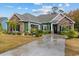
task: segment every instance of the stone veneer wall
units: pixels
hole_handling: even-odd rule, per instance
[[[24,23],[22,22],[20,22],[20,32],[22,32],[23,34],[24,30]]]
[[[67,25],[69,27],[70,26],[72,30],[73,28],[74,30],[74,23],[73,23],[70,25],[71,21],[67,20],[69,19],[64,18],[63,20],[62,18],[62,22],[61,20],[58,25],[58,31],[61,29],[59,27],[62,26],[66,27]]]

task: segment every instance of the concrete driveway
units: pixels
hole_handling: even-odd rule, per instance
[[[65,51],[65,39],[58,35],[46,35],[44,36],[43,36],[42,40],[40,40],[34,41],[28,44],[26,44],[22,46],[12,50],[10,50],[4,53],[0,54],[0,56],[64,56],[65,54],[64,49]]]

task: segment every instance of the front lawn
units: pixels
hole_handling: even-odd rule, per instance
[[[65,55],[69,56],[70,54],[72,56],[79,55],[79,38],[75,38],[71,39],[67,39],[66,41],[66,44]]]
[[[20,35],[0,35],[0,53],[4,52],[11,49],[18,47],[24,44],[26,44],[34,40],[39,40],[41,38],[39,37],[35,37],[27,35],[24,36]]]

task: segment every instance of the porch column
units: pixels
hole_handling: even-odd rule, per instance
[[[28,22],[28,31],[30,34],[31,30],[31,24],[32,23]]]
[[[72,27],[70,28],[74,30],[74,24],[72,24],[71,26]]]
[[[53,24],[51,22],[51,31],[53,34]]]
[[[9,24],[7,24],[7,30],[9,33],[10,26],[9,28]]]
[[[57,32],[60,32],[60,25],[57,25]]]
[[[41,27],[40,29],[41,25],[38,25],[38,28],[40,31]]]

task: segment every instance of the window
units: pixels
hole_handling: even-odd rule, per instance
[[[38,28],[38,26],[36,25],[31,25],[32,28]]]
[[[47,30],[47,25],[43,25],[43,30]]]
[[[16,27],[16,31],[20,31],[20,25],[17,25]]]
[[[35,29],[38,29],[38,25],[33,25],[32,23],[31,27]]]

